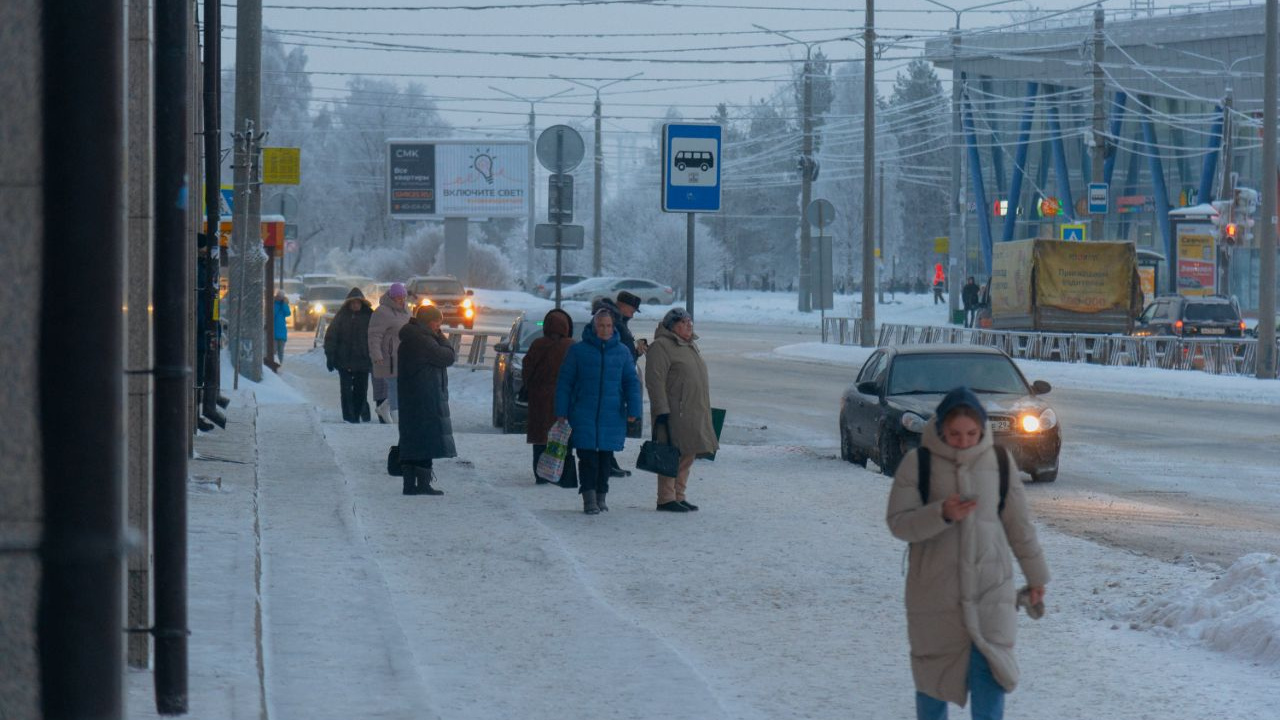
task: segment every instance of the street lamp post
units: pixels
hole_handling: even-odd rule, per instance
[[[593,85],[576,80],[555,75],[550,76],[588,88],[595,92],[594,111],[594,129],[595,139],[594,143],[593,214],[593,274],[599,277],[602,273],[602,186],[603,164],[602,133],[602,108],[599,91],[612,85],[639,77],[644,73],[638,73],[598,85]]]
[[[527,288],[532,289],[533,275],[534,242],[536,219],[536,172],[534,146],[536,142],[536,123],[535,104],[571,92],[571,87],[556,93],[538,98],[522,97],[490,85],[490,89],[520,101],[529,103],[528,129],[530,145],[528,153],[527,222],[527,247],[525,280]]]

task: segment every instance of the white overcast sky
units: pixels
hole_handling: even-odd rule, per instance
[[[530,99],[570,91],[537,105],[538,127],[590,118],[594,91],[550,76],[557,75],[597,85],[640,73],[644,74],[602,90],[606,133],[649,135],[651,124],[674,105],[691,122],[709,117],[718,102],[743,103],[768,96],[804,56],[804,46],[759,31],[754,24],[781,31],[806,42],[819,42],[829,59],[862,62],[863,46],[840,38],[862,38],[866,3],[855,0],[621,0],[576,2],[572,0],[263,0],[264,26],[286,33],[285,41],[304,43],[313,73],[312,81],[317,99],[341,96],[351,73],[383,74],[402,85],[412,79],[426,86],[449,122],[460,128],[459,134],[524,133],[529,105],[506,97],[490,86]],[[913,57],[922,54],[923,39],[944,34],[956,24],[956,14],[924,0],[898,0],[876,7],[875,23],[885,49],[876,69],[882,95],[890,92],[895,74]],[[1095,4],[1064,0],[1013,1],[986,8],[990,0],[942,2],[962,11],[962,29],[1007,25],[1032,6],[1050,11],[1091,7]],[[223,68],[235,67],[235,6],[223,7]],[[1110,10],[1128,10],[1134,0],[1110,0],[1101,4]],[[573,57],[537,59],[520,53],[562,53]],[[405,51],[389,45],[442,49],[446,52]]]

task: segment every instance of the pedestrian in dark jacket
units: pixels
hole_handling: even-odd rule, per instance
[[[441,330],[443,319],[441,311],[434,305],[419,307],[416,313],[399,331],[400,344],[398,351],[398,389],[400,400],[399,449],[403,478],[403,494],[443,495],[441,491],[430,486],[434,480],[433,459],[456,457],[448,400],[448,368],[456,361],[456,352]]]
[[[326,330],[324,344],[328,371],[337,370],[339,374],[343,421],[350,423],[357,423],[371,419],[369,404],[367,400],[369,375],[372,368],[368,347],[368,327],[374,310],[358,288],[352,288],[343,304]]]
[[[974,327],[974,323],[980,303],[979,298],[980,292],[979,287],[974,278],[970,275],[962,289],[962,301],[966,316],[965,327]]]
[[[593,514],[608,510],[604,500],[608,492],[609,470],[613,453],[623,449],[627,422],[639,417],[642,410],[642,396],[633,358],[621,343],[610,313],[603,309],[593,315],[592,322],[584,330],[582,340],[570,348],[561,366],[556,388],[555,412],[557,419],[567,418],[572,429],[570,444],[578,453],[578,473],[584,513]]]
[[[284,351],[288,336],[287,320],[291,315],[291,309],[287,296],[282,289],[276,291],[273,304],[273,332],[277,362],[283,364]]]
[[[555,420],[555,400],[557,380],[565,355],[573,344],[573,322],[568,313],[560,309],[552,309],[544,317],[542,324],[543,336],[534,340],[530,345],[525,355],[522,368],[522,389],[526,394],[528,404],[526,442],[532,445],[533,463],[536,484],[547,484],[551,482],[536,475],[538,460],[546,448],[548,432]],[[565,466],[560,484],[569,487],[577,486],[575,464],[569,461]]]

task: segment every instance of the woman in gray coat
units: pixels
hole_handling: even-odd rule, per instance
[[[993,444],[991,429],[979,398],[965,387],[949,391],[923,432],[922,447],[929,450],[929,483],[923,492],[919,482],[919,451],[911,450],[899,465],[889,499],[886,519],[894,536],[911,544],[905,595],[918,720],[946,720],[948,701],[964,706],[969,698],[974,702],[972,718],[1002,719],[1005,693],[1015,689],[1019,673],[1013,652],[1017,626],[1017,612],[1011,554],[1016,556],[1029,587],[1030,604],[1041,607],[1049,574],[1028,510],[1022,483],[1014,474],[1002,502],[998,453],[1007,452]]]
[[[708,372],[696,343],[692,317],[684,308],[673,308],[663,318],[655,332],[655,338],[646,355],[645,384],[649,395],[654,424],[653,436],[656,441],[667,441],[680,450],[679,468],[675,477],[658,476],[657,510],[671,512],[697,511],[699,507],[686,500],[687,481],[692,464],[697,456],[714,452],[719,448],[712,423]]]

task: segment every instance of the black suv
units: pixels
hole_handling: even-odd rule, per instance
[[[1190,297],[1171,295],[1158,297],[1145,309],[1138,319],[1134,334],[1143,336],[1166,335],[1185,337],[1243,337],[1245,328],[1239,309],[1234,300],[1218,296]]]

